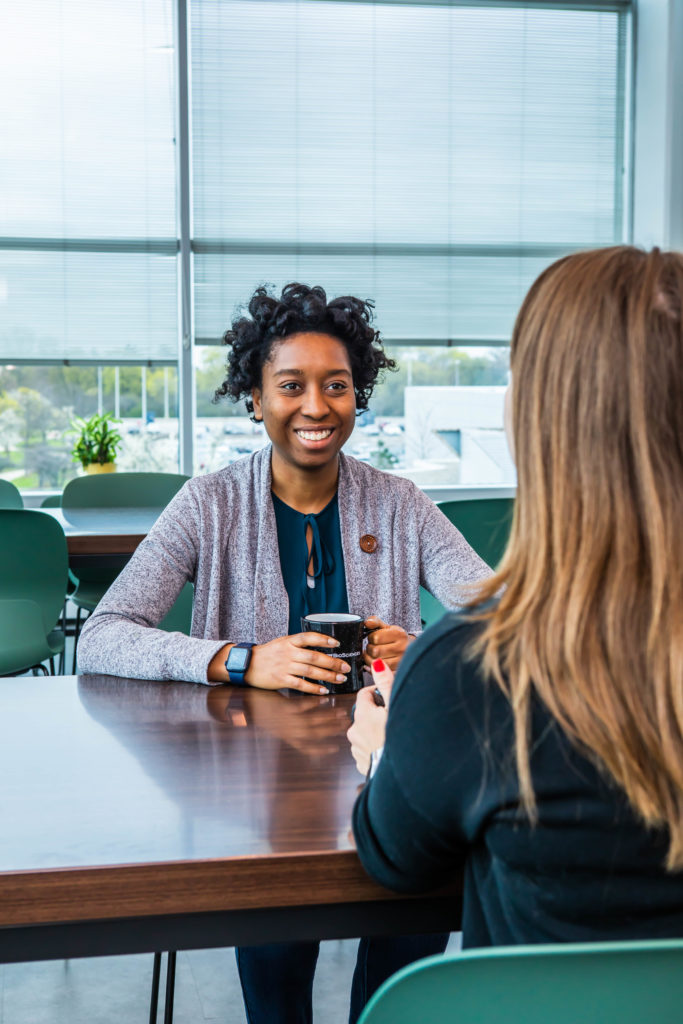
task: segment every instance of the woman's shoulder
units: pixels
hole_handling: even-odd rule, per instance
[[[482,623],[476,618],[478,609],[463,608],[447,612],[436,622],[421,633],[417,641],[409,647],[408,652],[418,654],[422,657],[427,654],[431,656],[438,657],[442,651],[447,650],[452,656],[457,653],[464,652],[468,649],[482,629]]]
[[[476,611],[462,609],[445,613],[440,620],[429,627],[409,646],[401,662],[397,683],[395,695],[409,700],[417,688],[428,686],[430,694],[438,701],[438,692],[441,687],[452,697],[454,689],[468,688],[471,682],[476,678],[478,687],[482,681],[479,658],[471,648],[482,628],[481,622],[475,619]]]
[[[392,496],[401,501],[430,501],[416,484],[404,477],[379,469],[342,452],[341,456],[343,472],[351,479],[359,485],[368,489],[368,493],[380,494],[385,499]]]
[[[192,477],[184,486],[183,490],[200,502],[224,497],[242,491],[250,491],[259,487],[264,473],[269,471],[270,461],[270,446],[265,447],[216,471]]]

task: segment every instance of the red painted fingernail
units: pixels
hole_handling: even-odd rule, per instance
[[[387,667],[382,659],[377,659],[372,662],[372,667],[376,672],[380,672],[385,671]]]

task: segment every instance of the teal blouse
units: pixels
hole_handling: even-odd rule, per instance
[[[321,512],[314,514],[304,514],[286,505],[271,491],[276,519],[281,570],[289,601],[289,635],[301,632],[301,616],[313,613],[349,611],[341,536],[337,493]],[[306,538],[306,530],[310,524],[312,532],[312,576],[308,576],[309,553]]]

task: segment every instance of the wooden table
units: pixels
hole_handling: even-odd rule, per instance
[[[364,873],[349,837],[350,812],[360,782],[345,737],[353,695],[315,697],[233,688],[130,680],[107,676],[5,678],[0,693],[0,962],[360,935],[457,929],[460,918],[460,891],[417,898],[400,897],[376,885]]]
[[[115,567],[125,564],[161,513],[162,508],[84,508],[80,509],[46,508],[40,510],[56,519],[65,530],[70,566],[75,569],[80,565],[93,563]]]

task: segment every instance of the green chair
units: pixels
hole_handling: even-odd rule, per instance
[[[683,1016],[683,940],[670,940],[507,947],[466,951],[459,954],[427,958],[401,970],[381,986],[368,1003],[357,1024],[543,1024],[679,1024]]]
[[[438,504],[440,509],[462,534],[474,550],[493,568],[499,563],[507,545],[511,527],[514,504],[514,498],[483,498],[458,501],[445,501]]]
[[[136,473],[118,473],[88,475],[74,479],[65,486],[60,505],[64,510],[84,508],[164,508],[189,478],[181,474],[144,472]],[[70,570],[69,576],[76,589],[68,597],[76,605],[76,617],[74,625],[74,649],[72,671],[76,671],[76,646],[82,623],[82,612],[91,613],[121,570],[94,566],[81,568],[76,572]]]
[[[171,632],[180,632],[190,635],[194,593],[194,586],[190,583],[186,583],[169,611],[159,624],[158,628]]]
[[[514,506],[514,498],[484,498],[441,502],[438,507],[462,534],[471,546],[491,567],[495,567],[502,558],[509,536]],[[421,618],[424,628],[440,619],[446,611],[443,605],[422,587],[420,593]]]
[[[73,479],[65,486],[61,503],[63,508],[121,508],[125,507],[164,508],[189,478],[182,474],[146,472],[135,472],[87,475]]]
[[[66,541],[62,527],[51,517],[36,510],[14,510],[0,509],[0,675],[20,674],[30,669],[47,671],[41,663],[48,661],[54,675],[54,657],[64,653],[64,632],[55,628],[62,611],[67,580],[68,555]]]
[[[19,490],[13,483],[4,479],[0,478],[0,509],[24,509],[23,499]]]
[[[420,612],[422,625],[425,629],[436,622],[440,620],[447,610],[431,593],[424,588],[420,586]]]
[[[40,508],[46,508],[61,507],[61,494],[57,494],[55,495],[50,495],[44,498],[41,502]]]

